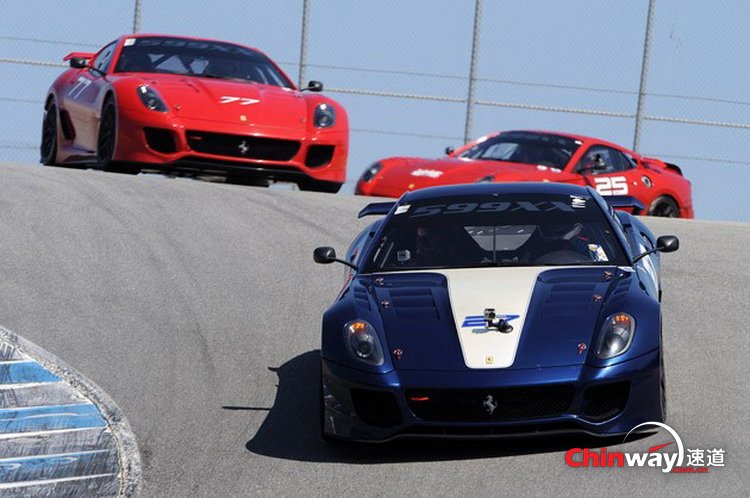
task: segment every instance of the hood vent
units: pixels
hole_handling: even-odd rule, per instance
[[[354,300],[357,305],[361,306],[369,311],[371,310],[370,300],[368,294],[367,290],[363,287],[359,286],[353,288],[353,294]]]
[[[551,314],[559,316],[566,316],[578,314],[582,312],[579,306],[587,306],[591,303],[595,288],[595,284],[591,283],[569,283],[563,283],[553,284],[550,289],[546,300],[542,309],[542,314]]]
[[[435,320],[440,318],[431,289],[427,288],[402,288],[404,289],[393,288],[389,293],[396,319],[413,320]]]

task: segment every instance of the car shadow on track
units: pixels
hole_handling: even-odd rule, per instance
[[[276,369],[270,368],[277,373],[279,380],[275,403],[255,436],[244,445],[250,452],[271,457],[302,461],[370,464],[421,461],[459,460],[554,452],[565,452],[572,447],[593,448],[622,444],[622,438],[600,438],[581,436],[561,436],[538,438],[519,438],[499,440],[445,441],[399,441],[383,444],[328,444],[322,440],[319,433],[318,416],[319,349],[295,357]],[[255,411],[252,407],[223,407],[227,409]],[[651,434],[634,434],[629,440],[633,441]]]

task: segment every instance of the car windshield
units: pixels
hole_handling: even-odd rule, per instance
[[[479,142],[462,153],[459,157],[471,159],[493,160],[526,164],[541,165],[560,169],[564,169],[572,156],[581,144],[581,142],[570,138],[549,134],[526,132],[506,132]]]
[[[363,269],[365,273],[427,269],[465,268],[491,266],[626,265],[627,261],[619,241],[599,204],[589,196],[534,194],[494,195],[437,198],[400,205],[384,227],[381,237],[369,255]]]
[[[114,72],[131,72],[162,73],[259,83],[288,88],[293,88],[292,84],[264,54],[249,48],[222,42],[163,37],[133,37],[125,40]]]

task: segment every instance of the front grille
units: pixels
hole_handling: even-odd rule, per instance
[[[145,127],[144,131],[146,138],[147,145],[155,151],[167,154],[176,152],[177,149],[174,135],[170,130],[157,128]]]
[[[308,149],[305,161],[305,164],[309,167],[313,168],[317,167],[321,167],[329,163],[332,159],[335,147],[331,145],[311,145]]]
[[[615,416],[623,411],[628,401],[630,389],[630,381],[622,381],[624,382],[613,383],[592,387],[586,390],[584,398],[584,405],[583,414],[585,418],[595,421],[601,421],[606,420]]]
[[[232,157],[251,159],[279,161],[289,161],[296,155],[300,148],[300,141],[214,133],[198,131],[186,131],[186,137],[189,147],[196,152]]]
[[[555,385],[524,387],[476,389],[411,389],[406,392],[407,401],[411,410],[418,418],[429,421],[495,421],[528,420],[556,416],[566,412],[572,403],[575,395],[575,387],[571,384],[559,384]]]
[[[351,396],[355,411],[358,417],[367,424],[379,427],[390,427],[398,425],[401,421],[401,416],[395,396],[391,393],[382,391],[377,391],[362,389],[351,389]]]

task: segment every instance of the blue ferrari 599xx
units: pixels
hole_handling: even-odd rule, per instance
[[[637,200],[627,197],[603,197],[590,187],[550,183],[522,183],[514,184],[477,184],[430,188],[406,193],[398,201],[369,204],[359,215],[382,215],[355,238],[345,257],[338,259],[333,248],[320,246],[313,252],[316,263],[341,262],[350,268],[344,289],[322,318],[320,418],[323,438],[362,441],[384,441],[403,436],[462,437],[500,436],[579,432],[602,436],[624,434],[643,421],[664,421],[666,410],[660,300],[660,252],[676,251],[680,243],[675,236],[656,237],[636,216],[613,208],[642,209]]]

